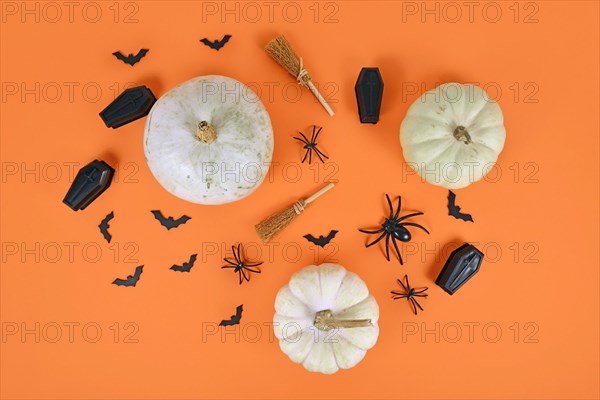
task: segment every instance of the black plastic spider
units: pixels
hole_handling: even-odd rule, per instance
[[[409,301],[411,307],[414,314],[417,315],[417,306],[422,312],[423,309],[416,299],[416,297],[426,298],[428,295],[423,293],[429,289],[426,287],[417,289],[411,288],[408,279],[407,275],[404,276],[405,283],[402,282],[402,280],[398,279],[397,280],[404,290],[404,293],[397,292],[395,291],[391,291],[394,300],[405,298]]]
[[[257,267],[264,263],[263,262],[255,263],[251,264],[244,260],[243,259],[241,244],[238,244],[237,249],[237,254],[235,246],[232,246],[232,250],[235,262],[232,261],[226,258],[222,259],[230,265],[225,265],[221,267],[222,269],[229,268],[233,268],[235,273],[236,271],[239,275],[239,284],[241,285],[244,279],[248,282],[250,281],[250,273],[261,273],[261,269]],[[248,275],[247,275],[245,271],[248,271]]]
[[[327,156],[317,148],[317,143],[316,141],[322,129],[322,126],[317,129],[316,125],[313,125],[313,131],[310,141],[302,132],[298,131],[302,138],[296,137],[293,138],[305,144],[303,148],[307,150],[301,162],[304,163],[304,162],[308,156],[310,165],[312,162],[312,156],[313,150],[317,156],[322,163],[325,162],[323,158],[328,159],[329,157]]]
[[[389,248],[390,237],[398,257],[401,265],[403,265],[403,260],[396,240],[400,240],[402,242],[409,242],[411,239],[411,234],[404,226],[412,226],[420,228],[429,234],[428,230],[419,224],[408,222],[401,222],[407,219],[419,215],[423,215],[423,212],[418,212],[399,217],[401,206],[401,196],[398,197],[398,206],[395,213],[390,198],[386,193],[386,197],[389,207],[390,213],[388,219],[387,217],[379,230],[367,230],[359,229],[360,232],[370,234],[381,234],[376,240],[365,246],[369,247],[377,243],[385,237],[386,241],[385,247],[387,260],[390,261]]]

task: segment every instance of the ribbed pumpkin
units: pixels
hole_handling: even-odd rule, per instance
[[[354,273],[337,264],[326,263],[318,266],[312,265],[304,268],[293,275],[288,285],[281,288],[276,297],[274,323],[275,336],[279,339],[280,348],[293,361],[301,364],[309,371],[331,374],[341,369],[352,368],[364,358],[368,349],[375,345],[379,332],[378,324],[379,310],[375,298],[369,294],[366,284]]]
[[[425,93],[411,105],[400,127],[400,140],[405,160],[425,181],[450,189],[458,189],[480,180],[491,170],[504,146],[506,136],[503,121],[503,114],[497,102],[491,99],[481,87],[469,84],[447,83]]]

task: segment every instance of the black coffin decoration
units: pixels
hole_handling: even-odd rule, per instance
[[[79,170],[64,199],[63,202],[75,211],[84,209],[99,196],[110,186],[114,173],[114,169],[104,161],[94,160]]]
[[[454,294],[461,286],[478,272],[483,259],[484,254],[472,245],[466,243],[452,252],[436,280],[436,284],[446,291],[450,295]]]
[[[380,110],[382,101],[383,89],[384,84],[378,68],[362,68],[355,86],[355,91],[357,100],[359,115],[361,123],[369,123],[376,124],[379,119]]]
[[[115,129],[119,127],[143,117],[148,114],[156,99],[152,92],[145,86],[140,86],[127,89],[122,93],[102,111],[99,114],[107,127]]]

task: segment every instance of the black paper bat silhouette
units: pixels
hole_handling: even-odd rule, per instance
[[[240,305],[236,307],[236,314],[231,316],[229,320],[222,320],[219,325],[220,326],[229,326],[239,324],[242,316],[243,306],[243,304]]]
[[[173,228],[177,228],[179,225],[184,224],[191,218],[185,215],[182,216],[176,220],[172,217],[165,218],[160,210],[151,210],[156,219],[160,222],[162,226],[166,227],[168,231]]]
[[[221,40],[217,40],[211,41],[206,38],[200,40],[200,43],[201,42],[206,45],[213,49],[218,51],[228,42],[232,35],[226,34]]]
[[[308,241],[313,243],[318,246],[323,247],[329,243],[336,235],[339,232],[336,230],[331,230],[329,234],[325,237],[321,235],[317,238],[316,238],[311,234],[304,235],[303,237],[307,239]]]
[[[451,191],[449,191],[448,198],[448,205],[449,215],[461,220],[474,222],[472,216],[469,214],[461,213],[460,211],[461,207],[456,205],[455,203],[456,195]]]
[[[137,266],[134,275],[130,275],[125,279],[121,279],[119,278],[115,279],[112,283],[119,286],[127,286],[127,287],[131,286],[135,287],[143,271],[143,265]]]
[[[109,224],[108,224],[110,220],[114,218],[114,212],[111,212],[103,219],[99,225],[98,225],[103,236],[107,241],[109,244],[110,242],[112,237],[110,233],[108,232]]]
[[[131,52],[128,56],[125,56],[119,51],[112,53],[116,58],[131,66],[133,66],[138,62],[146,55],[149,50],[147,49],[140,49],[138,53],[134,56]]]
[[[190,272],[190,271],[194,264],[196,260],[197,256],[197,254],[192,254],[188,262],[184,262],[181,266],[177,265],[173,265],[170,269],[174,271],[181,272]]]

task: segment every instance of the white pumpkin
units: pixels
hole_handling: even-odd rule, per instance
[[[256,190],[266,176],[272,157],[274,143],[273,132],[269,116],[258,96],[242,83],[234,79],[222,76],[202,76],[182,83],[165,94],[155,103],[148,116],[145,127],[144,149],[148,166],[159,183],[172,194],[187,201],[203,204],[223,204],[241,199]]]
[[[289,283],[278,291],[275,303],[274,330],[282,350],[293,362],[300,363],[309,371],[331,374],[341,369],[352,368],[364,358],[368,349],[375,345],[379,332],[378,324],[379,308],[375,298],[369,294],[366,284],[355,274],[336,264],[326,263],[318,266],[307,266],[293,275]]]
[[[482,88],[469,84],[446,83],[420,96],[410,107],[400,127],[400,139],[405,161],[426,181],[452,190],[464,187],[483,178],[494,165],[505,144],[505,131],[502,112],[496,101],[492,100]]]

